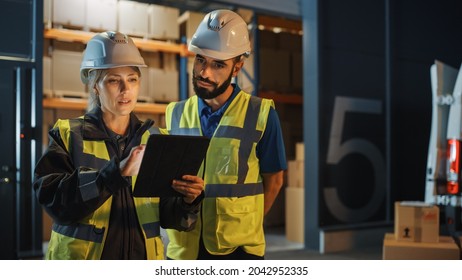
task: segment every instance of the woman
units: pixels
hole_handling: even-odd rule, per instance
[[[191,230],[194,226],[202,197],[203,180],[196,176],[185,175],[182,180],[172,181],[172,188],[183,194],[184,198],[133,198],[132,191],[144,152],[146,140],[151,133],[159,133],[159,129],[152,126],[154,121],[141,122],[133,113],[137,100],[140,84],[140,67],[146,67],[145,63],[133,41],[126,35],[116,32],[105,32],[95,36],[88,42],[81,66],[81,79],[90,89],[89,111],[83,116],[75,119],[59,120],[49,132],[49,146],[35,168],[34,188],[39,201],[54,220],[53,229],[46,256],[47,259],[162,259],[164,255],[163,243],[160,237],[160,226],[185,231]]]

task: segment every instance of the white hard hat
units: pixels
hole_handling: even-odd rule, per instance
[[[87,44],[81,64],[80,71],[81,79],[83,83],[88,83],[88,72],[94,69],[104,69],[127,66],[147,67],[137,47],[131,38],[126,35],[119,32],[107,31],[95,35]]]
[[[221,60],[225,60],[242,55],[248,56],[251,50],[248,31],[246,22],[237,14],[235,12],[228,10],[216,10],[207,14],[201,22],[191,40],[188,48],[191,52]]]

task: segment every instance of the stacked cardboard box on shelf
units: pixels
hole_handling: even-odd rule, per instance
[[[44,20],[45,26],[49,28],[53,26],[87,30],[98,32],[108,30],[117,30],[123,33],[133,36],[153,39],[168,40],[179,40],[179,30],[177,21],[179,16],[179,9],[160,5],[137,2],[138,1],[114,0],[86,0],[82,1],[70,0],[44,0]]]
[[[86,0],[86,27],[90,30],[98,31],[111,30],[117,30],[117,0]],[[103,13],[100,11],[104,11]]]
[[[282,93],[300,93],[303,87],[302,60],[302,43],[300,35],[287,32],[282,32],[276,33],[272,30],[259,30],[259,67],[260,71],[259,75],[259,84],[260,90],[276,91]],[[278,72],[273,70],[278,68]]]
[[[179,78],[178,71],[167,71],[163,69],[153,68],[149,68],[149,86],[151,97],[155,103],[167,103],[179,100]]]
[[[55,48],[51,53],[51,56],[45,56],[43,61],[43,87],[44,95],[48,97],[63,97],[88,98],[88,90],[82,82],[80,78],[80,65],[83,55],[83,51],[73,51]],[[145,102],[166,103],[179,100],[179,71],[170,67],[169,71],[165,68],[152,67],[149,65],[150,59],[146,58],[145,61],[149,67],[145,68],[140,68],[141,74],[141,81],[140,90],[138,98],[138,102]]]
[[[289,160],[288,163],[288,178],[287,176],[288,183],[288,187],[304,188],[304,143],[302,142],[298,142],[295,146],[295,160]]]
[[[180,38],[179,31],[179,26],[177,22],[179,15],[179,9],[171,7],[164,6],[152,4],[149,6],[148,15],[149,15],[148,20],[148,37],[151,38],[166,39],[173,40],[177,40]]]
[[[51,61],[51,71],[52,75],[51,79],[53,95],[59,97],[75,97],[86,98],[88,95],[85,87],[80,78],[80,66],[83,56],[82,52],[55,49],[52,54]]]
[[[86,7],[86,1],[62,0],[54,0],[50,3],[44,3],[44,7],[49,7],[51,4],[52,10],[52,18],[53,24],[61,26],[76,28],[82,28],[85,26],[85,22],[86,16],[85,17]]]
[[[295,160],[288,161],[288,172],[287,179],[288,183],[285,190],[286,204],[286,216],[285,220],[286,232],[286,238],[290,241],[301,243],[304,243],[304,143],[300,142],[296,144],[296,155]]]
[[[443,259],[454,259],[456,260],[460,258],[460,251],[452,237],[439,235],[439,209],[437,206],[428,204],[422,202],[407,201],[395,202],[395,212],[394,233],[386,233],[383,245],[383,259],[388,260],[418,260],[426,259],[430,260]]]
[[[122,0],[86,0],[82,1],[68,0],[45,0],[44,5],[44,21],[47,27],[61,27],[99,32],[106,30],[117,30],[132,36],[164,40],[179,40],[179,9],[165,6]],[[44,84],[43,89],[45,97],[69,97],[88,98],[88,90],[80,80],[80,75],[79,71],[85,45],[80,43],[62,42],[58,40],[45,40],[44,53],[43,74]],[[149,69],[140,68],[143,76],[138,102],[156,102],[165,103],[179,100],[179,73],[177,67],[178,61],[177,54],[141,51]],[[160,76],[156,77],[149,73],[156,72]]]

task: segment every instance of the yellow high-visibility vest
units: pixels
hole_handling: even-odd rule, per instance
[[[76,223],[69,225],[63,225],[53,224],[52,232],[46,255],[46,259],[100,259],[103,251],[109,225],[109,217],[111,209],[112,197],[107,200],[95,212]],[[83,140],[80,131],[83,121],[83,116],[79,119],[73,120],[58,120],[54,127],[59,129],[60,135],[76,166],[84,166],[99,169],[110,159],[104,140]],[[137,216],[143,233],[146,249],[147,259],[164,259],[164,249],[160,234],[159,211],[159,198],[134,198]],[[89,184],[94,183],[96,177],[92,171],[87,174],[81,174],[87,178],[79,178],[79,181],[84,181]],[[141,142],[142,144],[146,143],[148,138],[151,133],[159,133],[158,129],[152,128],[143,134]],[[135,184],[136,176],[132,177],[133,187]]]
[[[195,229],[189,232],[181,232],[174,230],[167,230],[169,241],[167,249],[167,257],[174,259],[197,259],[199,246],[199,239],[201,234],[207,251],[215,255],[228,255],[241,246],[247,253],[263,256],[265,251],[265,241],[263,229],[264,205],[263,185],[256,151],[256,147],[265,130],[270,109],[274,104],[272,100],[258,98],[241,91],[237,95],[224,113],[216,130],[213,135],[205,161],[198,175],[204,174],[205,190],[205,196],[202,206],[202,214],[197,223]],[[198,99],[196,95],[184,101],[169,104],[166,110],[166,123],[169,134],[190,135],[202,135],[198,109]]]

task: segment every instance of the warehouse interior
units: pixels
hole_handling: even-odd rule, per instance
[[[148,66],[142,73],[141,93],[135,111],[141,119],[154,119],[157,125],[165,126],[165,108],[169,102],[182,100],[194,94],[190,77],[194,57],[187,49],[187,45],[203,16],[213,9],[230,9],[242,16],[248,24],[253,51],[236,81],[242,89],[256,96],[273,99],[282,127],[288,166],[282,188],[271,210],[264,219],[267,242],[266,259],[378,259],[417,258],[414,247],[420,250],[419,258],[460,259],[462,228],[461,191],[449,195],[437,188],[432,195],[429,185],[440,187],[430,168],[430,156],[437,149],[440,156],[446,153],[431,135],[438,124],[447,125],[448,105],[434,99],[432,87],[442,87],[442,81],[432,81],[431,66],[440,67],[438,71],[455,73],[452,82],[440,95],[456,95],[455,80],[462,61],[460,33],[462,29],[461,2],[456,0],[442,1],[383,0],[379,1],[305,0],[213,1],[191,0],[0,0],[0,26],[4,38],[0,47],[0,85],[5,105],[0,114],[0,128],[4,150],[0,159],[0,210],[7,226],[0,229],[0,238],[8,241],[0,253],[0,259],[42,259],[50,235],[52,222],[36,200],[31,186],[35,164],[48,144],[47,133],[57,119],[74,117],[84,114],[89,91],[80,81],[79,68],[86,42],[96,33],[106,30],[117,30],[132,36]],[[410,247],[394,235],[405,218],[411,206],[414,216],[421,211],[435,211],[437,219],[429,231],[438,231],[426,240],[414,239]]]

